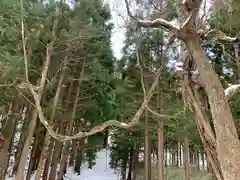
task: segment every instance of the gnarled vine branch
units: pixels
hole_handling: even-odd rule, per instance
[[[156,76],[154,81],[151,87],[143,101],[143,102],[138,110],[135,114],[134,116],[129,123],[125,123],[115,120],[109,120],[105,122],[100,125],[93,127],[90,131],[86,132],[80,132],[72,136],[67,136],[61,135],[55,132],[49,124],[44,115],[43,112],[38,95],[35,91],[33,87],[30,83],[25,83],[20,85],[19,87],[22,88],[28,88],[30,91],[35,101],[35,105],[38,111],[39,118],[41,122],[45,127],[49,133],[53,138],[64,142],[65,141],[74,140],[72,139],[77,139],[89,136],[102,131],[106,128],[110,126],[113,126],[121,128],[128,129],[138,124],[139,123],[139,119],[143,113],[147,105],[151,98],[158,83],[159,78],[161,70],[161,68],[159,68],[159,69]]]
[[[215,40],[225,43],[223,42],[227,43],[225,42],[230,43],[235,43],[240,41],[239,37],[238,36],[234,37],[227,36],[226,34],[221,31],[216,29],[214,29],[210,30],[205,36],[205,39],[208,40]]]

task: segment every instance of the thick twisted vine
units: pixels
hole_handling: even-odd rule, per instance
[[[100,125],[93,127],[90,131],[86,132],[79,132],[76,134],[72,136],[67,136],[61,135],[55,132],[49,124],[44,115],[43,112],[38,95],[34,89],[34,87],[29,83],[22,84],[18,87],[20,88],[28,88],[32,95],[35,101],[35,105],[38,111],[38,115],[41,122],[45,127],[49,133],[53,138],[63,142],[75,139],[77,139],[89,136],[102,131],[106,128],[110,126],[113,126],[121,128],[128,129],[138,124],[139,123],[139,119],[143,113],[147,105],[151,98],[158,83],[159,78],[161,70],[161,68],[159,68],[159,69],[156,76],[154,81],[150,89],[144,99],[142,104],[129,123],[125,123],[115,120],[109,120],[105,122]]]

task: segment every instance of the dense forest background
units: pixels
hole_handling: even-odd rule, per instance
[[[136,18],[150,20],[160,18],[177,23],[181,13],[178,2],[161,0],[140,1],[142,0],[126,2],[126,10],[129,5],[135,9],[125,17],[125,38],[121,59],[114,56],[111,39],[114,26],[109,4],[100,0],[76,0],[71,3],[63,1],[21,0],[0,0],[0,7],[0,130],[1,135],[0,144],[0,180],[11,178],[19,180],[25,179],[61,180],[70,168],[77,175],[81,175],[81,166],[87,163],[90,170],[96,165],[96,154],[107,149],[110,159],[109,166],[120,174],[120,179],[125,180],[178,179],[212,179],[225,180],[224,170],[222,179],[216,174],[206,152],[207,146],[199,135],[198,119],[194,109],[186,99],[183,92],[182,77],[184,66],[182,59],[182,43],[176,40],[171,42],[172,37],[170,33],[160,28],[136,28]],[[216,75],[225,89],[234,84],[240,88],[240,72],[239,43],[237,37],[234,41],[228,42],[214,38],[201,40],[202,46]],[[240,24],[238,16],[240,12],[240,4],[238,0],[234,0],[224,5],[219,1],[212,3],[208,2],[207,9],[202,1],[202,8],[201,17],[198,24],[201,29],[216,29],[232,37],[238,36]],[[240,131],[240,93],[232,95],[229,103],[238,135]],[[200,90],[202,102],[201,107],[208,118],[209,127],[213,128],[213,134],[217,136],[215,121],[203,86]],[[198,76],[192,77],[195,86],[201,86]],[[197,74],[197,68],[193,65],[191,70]]]

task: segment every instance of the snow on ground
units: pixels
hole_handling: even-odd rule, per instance
[[[78,175],[74,173],[73,168],[68,168],[64,180],[119,180],[120,178],[120,173],[115,171],[114,170],[110,168],[109,164],[110,160],[110,150],[106,149],[103,149],[98,152],[97,151],[96,160],[96,165],[91,168],[93,169],[88,169],[88,162],[86,162],[82,165],[81,172],[81,173],[78,177]],[[8,175],[5,180],[14,180],[17,178],[13,177],[10,177],[15,159],[14,158],[14,154],[16,153],[16,149],[14,147],[11,153],[10,163],[10,167],[8,169]],[[18,141],[20,138],[20,133],[16,133],[14,140],[14,146],[18,146]],[[182,149],[180,150],[181,149],[178,150],[181,157],[181,158],[178,159],[183,161],[183,148],[179,143],[178,147]],[[26,178],[27,169],[28,169],[30,155],[29,155],[25,168],[25,174],[23,180]],[[170,164],[171,159],[170,155],[171,156],[169,151],[166,152],[167,162],[167,164]],[[144,160],[144,154],[140,152],[139,160],[142,161]],[[112,142],[111,136],[112,132],[110,132],[110,135],[108,139],[108,144],[110,145],[112,144],[111,140]],[[156,160],[157,162],[156,156],[153,156],[152,159],[153,163],[157,163]],[[203,165],[202,160],[199,156],[200,166],[202,166]],[[34,180],[35,173],[31,178],[31,180]],[[205,163],[203,164],[206,164],[206,157],[204,158]],[[183,164],[183,162],[179,162],[179,164]]]
[[[119,176],[117,172],[114,172],[109,166],[110,157],[109,156],[109,150],[103,149],[97,153],[96,164],[96,165],[91,168],[93,169],[88,169],[88,162],[84,163],[82,167],[80,176],[74,175],[72,168],[69,168],[66,175],[65,176],[64,180],[80,180],[78,179],[85,180],[119,180]]]
[[[81,173],[79,176],[75,174],[74,173],[72,168],[68,168],[67,172],[64,178],[64,180],[107,180],[119,180],[120,175],[109,167],[109,163],[110,159],[109,154],[110,153],[109,150],[103,149],[97,153],[96,164],[96,165],[91,168],[93,169],[88,169],[88,162],[84,163],[81,169]],[[7,180],[15,180],[15,177],[11,177],[7,176],[6,179]],[[34,180],[34,174],[31,178],[31,180]],[[27,171],[28,162],[26,165],[26,169]],[[25,175],[24,180],[26,176],[26,172]]]
[[[75,174],[72,168],[68,168],[67,171],[66,176],[65,174],[64,180],[118,180],[120,179],[120,175],[119,172],[117,172],[110,168],[109,163],[110,159],[109,154],[110,156],[110,151],[106,149],[101,149],[97,154],[96,161],[96,165],[91,168],[93,169],[89,169],[88,166],[88,162],[85,162],[82,166],[80,175]],[[167,152],[167,156],[168,164],[170,161],[170,154],[171,153]],[[6,180],[14,180],[17,178],[13,177],[7,177]],[[143,161],[143,154],[141,154],[139,158],[140,161]],[[27,172],[28,165],[28,161],[25,168]],[[201,158],[200,161],[200,166],[202,166]],[[31,179],[32,180],[34,180],[34,174]],[[183,154],[181,153],[182,158],[179,159],[183,159]],[[22,179],[24,180],[26,178]],[[153,161],[154,163],[154,158]],[[26,172],[25,175],[26,177]]]

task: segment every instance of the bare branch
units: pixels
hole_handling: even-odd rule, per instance
[[[152,28],[162,28],[169,32],[172,32],[173,33],[179,30],[179,27],[163,19],[158,18],[158,19],[151,21],[139,20],[134,16],[132,14],[130,10],[130,9],[129,5],[128,0],[125,0],[125,3],[127,11],[129,17],[133,19],[137,22],[139,27]]]
[[[28,76],[28,61],[26,47],[26,42],[25,33],[24,18],[23,11],[24,13],[23,0],[21,0],[21,12],[22,10],[21,17],[21,35],[23,48],[24,56],[25,73],[25,79],[27,83],[29,81]]]
[[[138,46],[136,50],[137,62],[137,66],[138,66],[140,70],[141,81],[142,91],[143,89],[144,99],[146,96],[146,90],[144,81],[144,77],[143,70],[140,63],[140,57],[139,48]],[[155,116],[162,119],[163,118],[173,118],[177,116],[175,115],[171,116],[167,115],[165,115],[158,113],[150,108],[148,107],[150,106],[146,105],[146,109],[150,112]],[[179,114],[178,112],[177,114]]]
[[[128,0],[125,0],[126,9],[129,17],[133,19],[138,22],[138,19],[134,16],[132,14],[130,10],[130,9],[129,5]]]
[[[138,22],[140,27],[149,28],[162,28],[167,31],[170,32],[174,33],[178,31],[179,30],[179,26],[175,25],[174,25],[171,23],[163,19],[157,18],[159,19],[152,20],[154,21],[149,21],[139,20]]]
[[[166,17],[167,19],[169,15],[174,8],[173,6],[174,2],[168,1],[165,3],[165,7],[163,8],[162,9],[162,5],[158,5],[161,7],[157,7],[157,5],[152,1],[154,0],[149,0],[152,2],[150,2],[153,6],[155,10],[155,12],[154,10],[151,18],[153,19],[160,18],[165,19]]]
[[[211,30],[206,34],[205,39],[210,40],[217,40],[223,42],[229,42],[227,43],[231,42],[232,43],[239,42],[240,40],[238,36],[236,37],[230,37],[225,34],[221,31],[216,29],[213,29]]]
[[[237,92],[240,92],[240,84],[236,84],[238,85],[232,85],[226,89],[224,91],[226,96],[228,100],[232,98]]]
[[[137,62],[137,66],[139,67],[140,71],[141,80],[141,84],[144,96],[145,99],[146,94],[146,90],[144,80],[143,70],[140,63],[140,57],[139,48],[138,46],[136,50]]]

